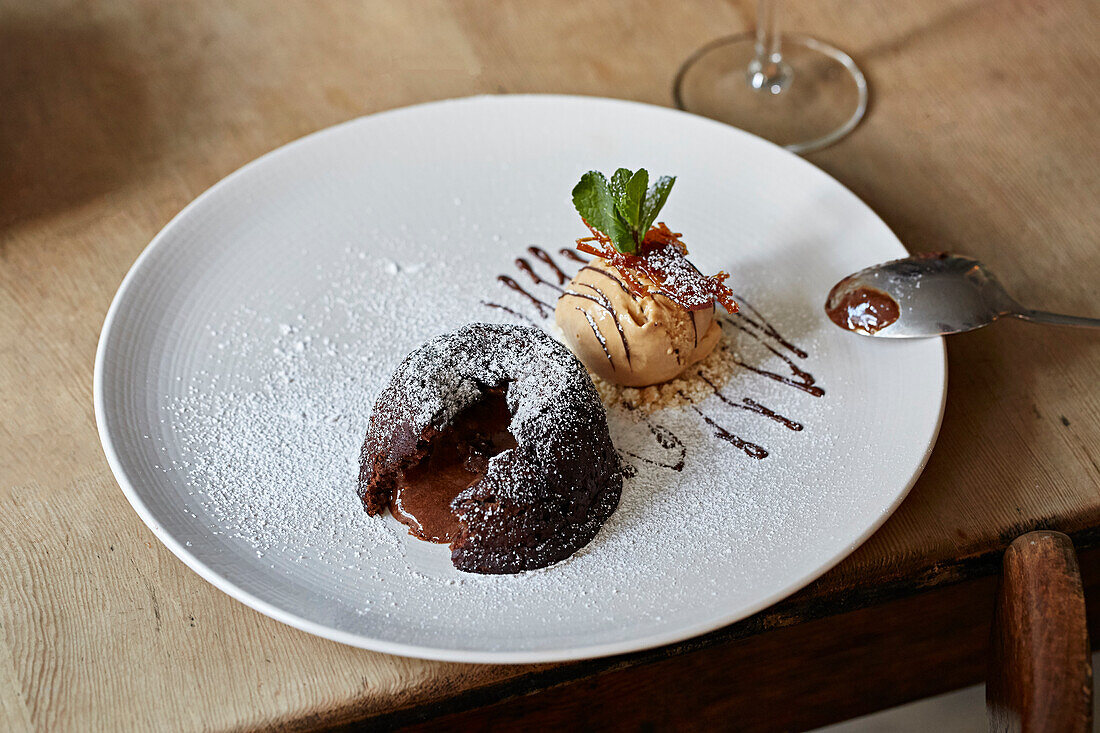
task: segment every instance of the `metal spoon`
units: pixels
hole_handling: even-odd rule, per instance
[[[840,281],[830,292],[825,304],[826,314],[840,327],[865,335],[896,338],[928,337],[968,331],[985,326],[1002,316],[1012,316],[1030,321],[1049,324],[1100,328],[1100,319],[1057,314],[1025,308],[1007,293],[994,275],[975,259],[946,253],[925,253],[864,269]]]

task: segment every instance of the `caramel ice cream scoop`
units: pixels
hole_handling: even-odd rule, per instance
[[[567,286],[555,309],[555,319],[566,343],[588,369],[603,379],[625,386],[638,387],[653,385],[673,379],[689,367],[705,358],[720,340],[721,330],[715,317],[715,305],[689,312],[663,295],[652,293],[642,296],[632,293],[617,270],[600,257],[581,269]],[[642,276],[643,285],[649,285]]]

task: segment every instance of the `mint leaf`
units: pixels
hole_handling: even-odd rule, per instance
[[[618,168],[611,178],[609,185],[611,193],[617,203],[623,199],[627,182],[631,179],[633,172],[625,168]]]
[[[644,232],[639,232],[639,223],[641,215],[641,205],[644,198],[648,181],[648,173],[644,168],[634,173],[625,168],[620,168],[614,174],[610,183],[610,191],[615,200],[616,209],[624,223],[631,229],[634,240],[639,243],[644,237]]]
[[[574,206],[583,219],[592,227],[608,236],[612,241],[616,248],[625,253],[632,253],[637,250],[630,228],[621,219],[607,181],[603,174],[597,171],[589,171],[583,175],[580,181],[574,188],[572,192]]]
[[[617,206],[624,219],[629,223],[634,231],[634,239],[639,243],[643,240],[647,230],[641,227],[642,204],[645,197],[648,180],[648,172],[644,169],[638,169],[626,184],[622,199],[617,202]]]
[[[649,188],[649,175],[645,168],[634,172],[626,168],[618,168],[609,180],[599,171],[590,171],[584,174],[572,193],[574,206],[588,225],[607,236],[618,251],[628,255],[637,253],[645,237],[666,201],[675,181],[674,177],[662,176]]]
[[[613,197],[609,189],[607,181],[603,174],[597,171],[589,171],[583,175],[581,179],[572,192],[572,197],[575,208],[581,216],[590,226],[607,234],[606,228],[610,225],[609,219],[616,219]]]
[[[662,176],[649,188],[641,205],[641,220],[638,227],[644,236],[653,224],[666,201],[676,179],[670,176]]]

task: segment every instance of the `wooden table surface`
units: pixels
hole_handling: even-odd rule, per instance
[[[105,462],[95,429],[91,388],[93,357],[104,314],[126,270],[156,232],[192,198],[246,161],[302,135],[363,114],[430,100],[483,93],[546,92],[608,96],[666,105],[679,61],[714,36],[753,27],[753,2],[639,0],[466,2],[93,2],[0,0],[0,574],[0,729],[224,729],[280,724],[300,728],[412,710],[404,721],[647,659],[543,666],[479,666],[412,660],[345,647],[281,625],[229,598],[191,572],[159,544],[130,508]],[[872,102],[866,119],[844,142],[808,158],[862,197],[912,249],[951,249],[983,258],[1030,306],[1100,316],[1100,6],[1093,0],[805,0],[788,3],[787,26],[820,36],[851,52],[869,76]],[[926,471],[902,507],[863,547],[812,586],[739,628],[743,635],[879,602],[888,593],[905,594],[992,572],[1010,539],[1034,527],[1061,529],[1083,549],[1100,543],[1100,334],[1007,322],[949,340],[950,388],[943,430]]]

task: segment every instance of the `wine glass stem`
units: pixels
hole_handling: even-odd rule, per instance
[[[759,0],[758,4],[755,53],[755,57],[750,63],[747,75],[749,84],[755,89],[773,94],[780,94],[790,81],[791,73],[789,66],[783,62],[781,51],[781,37],[778,30],[777,10],[780,0]]]
[[[756,58],[763,63],[781,59],[781,46],[780,37],[777,31],[776,16],[777,1],[773,0],[759,0],[758,5],[756,37]]]

